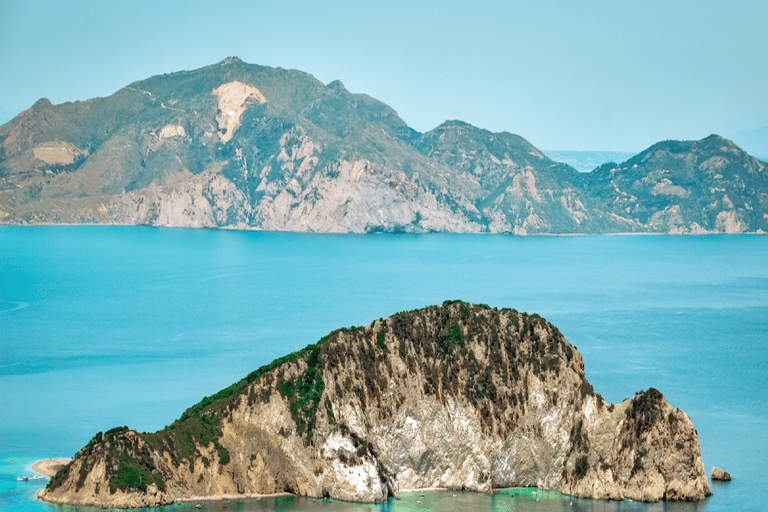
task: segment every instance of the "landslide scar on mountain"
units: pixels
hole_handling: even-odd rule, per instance
[[[68,165],[73,163],[78,159],[88,155],[88,151],[81,150],[71,143],[63,141],[56,140],[46,142],[39,144],[33,148],[33,153],[35,158],[50,165]]]
[[[249,496],[282,492],[360,502],[380,502],[398,494],[400,488],[440,487],[487,492],[499,487],[532,486],[581,497],[640,501],[701,500],[710,495],[696,432],[689,417],[652,388],[618,404],[607,404],[585,379],[583,358],[556,328],[540,316],[448,300],[441,305],[395,314],[364,326],[339,329],[303,349],[276,360],[190,408],[169,427],[154,433],[139,433],[122,426],[97,435],[54,477],[39,496],[49,502],[112,507],[152,507],[190,499]]]
[[[255,102],[259,104],[266,103],[266,98],[257,88],[252,85],[237,81],[233,81],[222,85],[212,91],[212,95],[217,96],[219,113],[216,118],[219,129],[225,131],[220,136],[222,142],[226,143],[233,137],[234,133],[240,124],[240,118],[245,111],[247,106]]]

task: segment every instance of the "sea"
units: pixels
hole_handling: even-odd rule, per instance
[[[447,491],[408,492],[400,499],[372,506],[289,496],[263,499],[202,502],[200,510],[217,511],[593,511],[768,511],[768,236],[531,236],[432,234],[326,235],[224,230],[87,226],[1,226],[0,231],[0,509],[8,511],[63,512],[92,510],[85,507],[52,506],[34,498],[46,480],[20,481],[36,459],[73,456],[97,432],[124,425],[140,431],[156,431],[173,422],[189,406],[238,380],[265,363],[316,341],[336,328],[364,325],[387,315],[456,299],[540,314],[556,326],[583,355],[587,378],[608,402],[616,403],[652,386],[660,390],[671,404],[687,412],[698,431],[706,473],[717,465],[733,475],[730,483],[711,482],[713,496],[701,503],[645,503],[577,499],[535,489],[501,491],[493,495]],[[164,507],[166,511],[198,510],[192,503]]]

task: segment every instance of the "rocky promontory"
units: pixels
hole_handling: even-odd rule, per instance
[[[642,500],[701,500],[710,494],[696,432],[688,415],[668,404],[660,392],[652,388],[618,404],[607,404],[585,379],[583,357],[555,327],[537,315],[450,300],[443,304],[379,319],[366,326],[338,329],[314,344],[264,366],[229,387],[191,407],[169,427],[154,433],[139,433],[122,426],[96,435],[39,495],[49,502],[114,507],[151,507],[183,500],[229,496],[241,497],[282,492],[360,502],[382,501],[404,489],[439,487],[487,492],[500,487],[534,486],[580,497]]]

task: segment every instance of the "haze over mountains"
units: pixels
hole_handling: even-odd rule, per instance
[[[108,97],[55,105],[43,99],[0,128],[0,223],[93,223],[331,232],[498,232],[540,234],[645,232],[660,233],[760,233],[768,231],[768,164],[753,157],[717,134],[698,141],[662,141],[620,164],[606,164],[587,174],[552,160],[517,134],[493,133],[460,121],[448,121],[423,134],[411,129],[390,107],[366,95],[349,93],[339,81],[324,85],[305,72],[247,64],[234,57],[204,68],[154,77],[131,84]]]
[[[619,162],[627,160],[637,153],[622,151],[587,151],[565,150],[541,150],[547,157],[555,161],[565,163],[571,166],[581,172],[588,172],[593,170],[603,164],[609,162]]]

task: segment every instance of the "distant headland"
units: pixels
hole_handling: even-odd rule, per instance
[[[339,80],[325,85],[305,72],[248,64],[233,56],[215,65],[136,81],[105,98],[55,105],[43,98],[0,128],[0,224],[88,224],[205,227],[307,232],[366,233],[436,232],[538,234],[675,233],[768,233],[768,164],[747,154],[732,142],[714,134],[699,141],[662,141],[621,163],[606,163],[585,174],[551,159],[518,134],[491,132],[454,119],[422,134],[409,127],[391,107],[365,94],[351,94]]]

